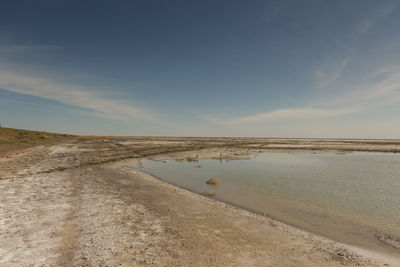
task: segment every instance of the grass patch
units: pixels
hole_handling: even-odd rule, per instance
[[[48,143],[52,143],[60,141],[64,141],[70,139],[74,137],[73,135],[62,134],[34,131],[16,129],[8,128],[0,128],[0,152],[7,150],[14,149],[19,149]]]

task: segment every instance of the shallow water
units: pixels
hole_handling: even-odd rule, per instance
[[[388,234],[396,246],[400,232],[400,154],[376,153],[322,154],[263,153],[250,160],[220,161],[208,159],[202,159],[197,162],[184,162],[170,161],[166,164],[161,161],[142,160],[143,169],[166,181],[199,193],[215,194],[216,198],[269,216],[287,223],[335,240],[359,246],[396,252],[400,251],[378,240],[377,235]],[[213,177],[220,179],[220,185],[209,185],[204,182]]]

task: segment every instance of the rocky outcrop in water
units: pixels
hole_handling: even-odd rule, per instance
[[[214,178],[207,180],[206,183],[212,185],[218,185],[219,183],[219,179],[215,178]]]

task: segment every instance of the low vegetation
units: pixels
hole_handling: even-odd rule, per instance
[[[11,149],[17,149],[26,148],[34,146],[48,143],[52,143],[65,140],[70,139],[75,136],[71,135],[51,133],[47,132],[33,131],[17,129],[5,128],[0,128],[0,153],[7,151]]]

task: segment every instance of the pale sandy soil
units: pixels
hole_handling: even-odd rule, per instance
[[[168,153],[167,157],[188,157],[218,157],[228,159],[252,156],[257,150],[269,145],[252,139],[219,139],[145,138],[130,138],[130,144],[119,143],[95,139],[84,139],[49,147],[37,147],[0,158],[0,266],[181,266],[337,266],[341,265],[380,266],[400,266],[400,257],[382,255],[346,246],[296,229],[275,221],[187,191],[165,183],[145,173],[127,168],[140,166],[138,159]],[[388,144],[366,144],[371,151],[394,149],[400,150],[400,144]],[[328,143],[329,150],[344,151],[337,143]],[[359,147],[358,143],[349,146]]]

